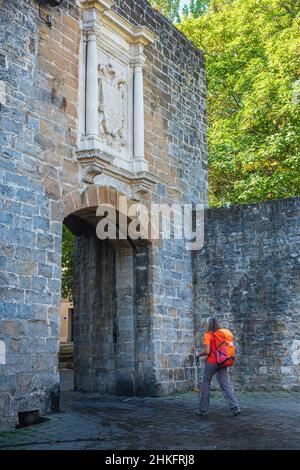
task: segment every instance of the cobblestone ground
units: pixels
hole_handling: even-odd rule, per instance
[[[185,449],[300,449],[300,393],[277,393],[269,394],[247,393],[239,396],[243,414],[234,418],[230,415],[220,392],[213,392],[210,412],[207,417],[196,416],[197,402],[197,393],[190,393],[161,398],[117,397],[100,396],[96,394],[85,394],[72,391],[71,372],[63,373],[62,384],[62,408],[64,412],[48,415],[49,421],[33,426],[8,433],[0,434],[0,449],[111,449],[115,450],[164,449],[170,450]]]

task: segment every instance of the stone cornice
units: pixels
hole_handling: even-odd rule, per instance
[[[133,44],[138,43],[145,45],[152,43],[159,38],[153,32],[145,26],[136,26],[132,24],[120,15],[111,9],[114,3],[112,0],[77,0],[78,5],[84,13],[88,10],[99,14],[93,15],[94,21],[99,20],[108,26],[110,25],[122,35],[128,42]],[[83,29],[87,29],[91,26],[91,21],[87,24],[83,24]]]
[[[119,167],[113,164],[109,156],[105,155],[101,151],[92,149],[94,150],[86,150],[76,151],[77,159],[80,164],[82,170],[81,177],[82,181],[90,184],[94,183],[94,178],[98,175],[102,174],[107,175],[117,180],[124,182],[130,186],[135,197],[139,198],[139,195],[151,191],[154,185],[158,183],[158,179],[153,175],[147,172],[132,172]]]
[[[77,4],[80,8],[85,9],[95,9],[99,11],[101,13],[106,10],[111,8],[113,6],[114,2],[111,0],[77,0]]]

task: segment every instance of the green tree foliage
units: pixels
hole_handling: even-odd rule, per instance
[[[73,290],[74,267],[73,262],[73,249],[75,237],[65,225],[63,225],[62,238],[62,258],[61,262],[62,268],[62,283],[61,294],[63,299],[68,299],[72,302]]]
[[[204,15],[208,10],[210,2],[210,0],[189,0],[189,4],[184,5],[182,9],[182,16],[184,19],[191,18],[197,18]]]
[[[182,16],[185,20],[189,15],[189,7],[187,4],[183,6],[182,11]]]
[[[300,195],[300,0],[211,0],[211,5],[205,14],[196,19],[188,17],[177,27],[206,54],[208,97],[208,134],[210,199],[211,205],[216,206],[254,202],[270,199]]]
[[[151,6],[162,14],[172,22],[179,21],[180,19],[179,14],[180,0],[149,0],[149,2]]]

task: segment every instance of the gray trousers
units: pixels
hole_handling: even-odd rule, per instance
[[[217,374],[217,378],[226,400],[229,407],[233,412],[240,409],[237,399],[231,387],[228,376],[228,367],[219,367],[218,365],[212,364],[206,362],[203,375],[203,380],[201,397],[199,407],[200,412],[207,412],[209,407],[210,391],[210,387],[211,381],[215,373]]]

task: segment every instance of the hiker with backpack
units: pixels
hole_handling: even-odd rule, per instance
[[[211,381],[215,373],[217,374],[218,381],[233,415],[236,416],[241,413],[237,399],[231,387],[228,376],[228,368],[234,363],[235,357],[235,352],[234,339],[230,330],[224,328],[220,328],[218,321],[214,318],[209,318],[207,326],[207,331],[204,335],[204,350],[197,355],[206,357],[203,379],[202,389],[198,415],[207,415],[208,413],[210,393],[210,387]]]

